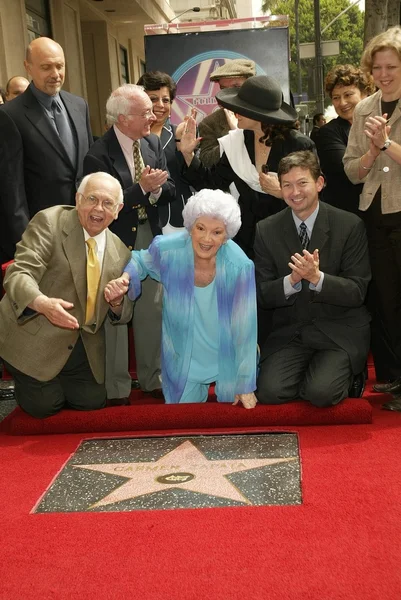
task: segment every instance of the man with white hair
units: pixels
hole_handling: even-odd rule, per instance
[[[107,121],[112,126],[103,136],[93,144],[84,160],[84,174],[103,170],[116,177],[121,183],[124,193],[124,208],[119,220],[110,227],[131,250],[147,249],[155,236],[162,233],[159,224],[158,206],[175,201],[175,185],[168,172],[166,160],[159,136],[150,133],[151,125],[156,119],[152,109],[152,102],[141,86],[126,83],[112,92],[106,104]],[[160,285],[148,278],[142,288],[141,298],[135,305],[133,325],[138,378],[142,391],[160,395],[161,296]],[[129,396],[131,383],[127,369],[128,343],[126,335],[124,340],[107,340],[108,356],[114,364],[114,368],[108,361],[106,381],[109,397],[122,398]]]
[[[84,178],[76,194],[76,206],[58,205],[38,212],[29,223],[17,247],[14,261],[7,270],[4,281],[5,295],[0,304],[0,353],[15,382],[15,397],[20,407],[34,417],[41,418],[53,415],[65,406],[79,410],[99,409],[106,405],[106,392],[104,382],[104,323],[107,316],[115,323],[129,321],[132,313],[132,305],[124,296],[128,284],[120,275],[131,254],[120,239],[109,231],[108,227],[117,217],[123,206],[123,198],[120,182],[106,173],[97,173]],[[106,287],[108,295],[108,304],[103,296]]]

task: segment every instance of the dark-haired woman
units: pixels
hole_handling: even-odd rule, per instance
[[[321,199],[336,207],[358,214],[359,198],[363,185],[353,185],[345,173],[342,161],[347,145],[355,108],[360,101],[374,92],[375,88],[372,76],[364,73],[361,69],[348,64],[335,66],[327,75],[325,81],[325,89],[327,94],[331,99],[338,117],[320,128],[316,144],[321,167],[326,179],[326,185],[321,194]]]
[[[181,154],[176,148],[175,136],[176,126],[170,123],[171,106],[176,94],[176,85],[173,79],[166,73],[158,71],[151,71],[142,75],[137,83],[142,86],[152,102],[156,120],[151,127],[151,132],[160,138],[166,157],[170,174],[175,183],[176,191],[176,201],[166,205],[158,207],[161,228],[164,234],[172,233],[183,227],[182,211],[187,200],[193,193],[189,185],[182,181],[180,174],[183,167],[183,158]]]
[[[230,131],[228,135],[219,139],[221,157],[219,162],[213,167],[207,170],[193,153],[200,139],[196,137],[196,122],[192,117],[178,127],[177,134],[181,142],[177,144],[183,155],[187,166],[184,172],[185,178],[197,189],[209,187],[233,191],[232,184],[235,186],[241,213],[242,226],[235,238],[236,242],[251,259],[254,255],[253,248],[256,226],[258,221],[283,209],[285,204],[281,197],[281,193],[276,173],[281,158],[294,151],[314,148],[314,143],[295,128],[297,114],[295,110],[283,101],[282,90],[275,79],[265,76],[254,76],[246,80],[241,88],[230,88],[222,90],[216,95],[220,105],[233,111],[238,119],[238,129]]]

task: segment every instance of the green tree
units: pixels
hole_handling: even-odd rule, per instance
[[[364,15],[357,6],[353,6],[324,32],[321,40],[339,40],[340,46],[340,54],[332,57],[323,57],[324,75],[336,64],[348,64],[359,65],[363,47],[364,25]],[[290,49],[291,53],[290,74],[291,90],[298,92],[295,35],[295,0],[263,0],[262,11],[278,15],[288,15],[290,22]],[[299,0],[299,25],[300,43],[314,42],[314,0]],[[352,3],[347,0],[320,0],[321,28],[323,29],[343,10]],[[309,92],[310,97],[314,95],[314,59],[301,59],[302,83],[302,92]]]
[[[400,0],[365,0],[365,44],[374,36],[384,31],[389,27],[400,24]]]

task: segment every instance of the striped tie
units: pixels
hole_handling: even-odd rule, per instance
[[[88,247],[87,266],[87,294],[86,317],[85,323],[87,324],[92,322],[94,318],[97,294],[100,277],[100,267],[97,255],[95,251],[96,246],[96,242],[92,237],[85,241]]]
[[[306,223],[302,222],[299,227],[299,238],[301,243],[302,249],[307,249],[309,242],[309,238]]]
[[[134,182],[137,183],[139,182],[141,178],[142,172],[145,167],[140,150],[140,143],[138,139],[133,142],[133,160],[135,172],[134,178]],[[145,208],[141,206],[137,209],[138,211],[138,221],[143,222],[147,220],[147,214]]]

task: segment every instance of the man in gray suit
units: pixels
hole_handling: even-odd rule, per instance
[[[116,324],[129,321],[132,313],[132,303],[124,296],[129,284],[120,276],[131,254],[121,240],[109,231],[108,227],[123,207],[123,195],[119,182],[107,173],[97,173],[84,178],[76,195],[77,208],[70,206],[55,206],[37,213],[29,223],[17,247],[14,261],[7,270],[4,283],[6,293],[0,304],[0,353],[15,382],[15,397],[22,409],[33,416],[41,418],[55,414],[65,405],[78,410],[91,410],[105,407],[106,393],[104,382],[104,323],[107,316]],[[106,288],[108,301],[103,297]]]
[[[364,371],[370,340],[369,315],[364,303],[367,287],[370,280],[370,269],[364,224],[356,215],[319,202],[318,194],[323,189],[324,181],[316,155],[308,151],[299,151],[280,160],[278,174],[284,199],[289,207],[279,213],[258,223],[255,243],[255,260],[258,300],[262,307],[273,311],[272,330],[262,349],[257,395],[259,402],[267,404],[279,404],[298,399],[304,399],[319,407],[334,405],[347,396],[353,377]]]
[[[25,92],[4,105],[2,109],[13,121],[23,142],[23,179],[30,217],[43,208],[60,204],[74,204],[77,185],[82,176],[82,167],[83,159],[93,141],[89,121],[88,107],[84,99],[61,90],[65,75],[65,62],[63,50],[59,44],[48,38],[42,37],[32,41],[27,49],[25,67],[32,81]],[[0,138],[5,134],[0,126]],[[9,201],[13,205],[13,197]]]

